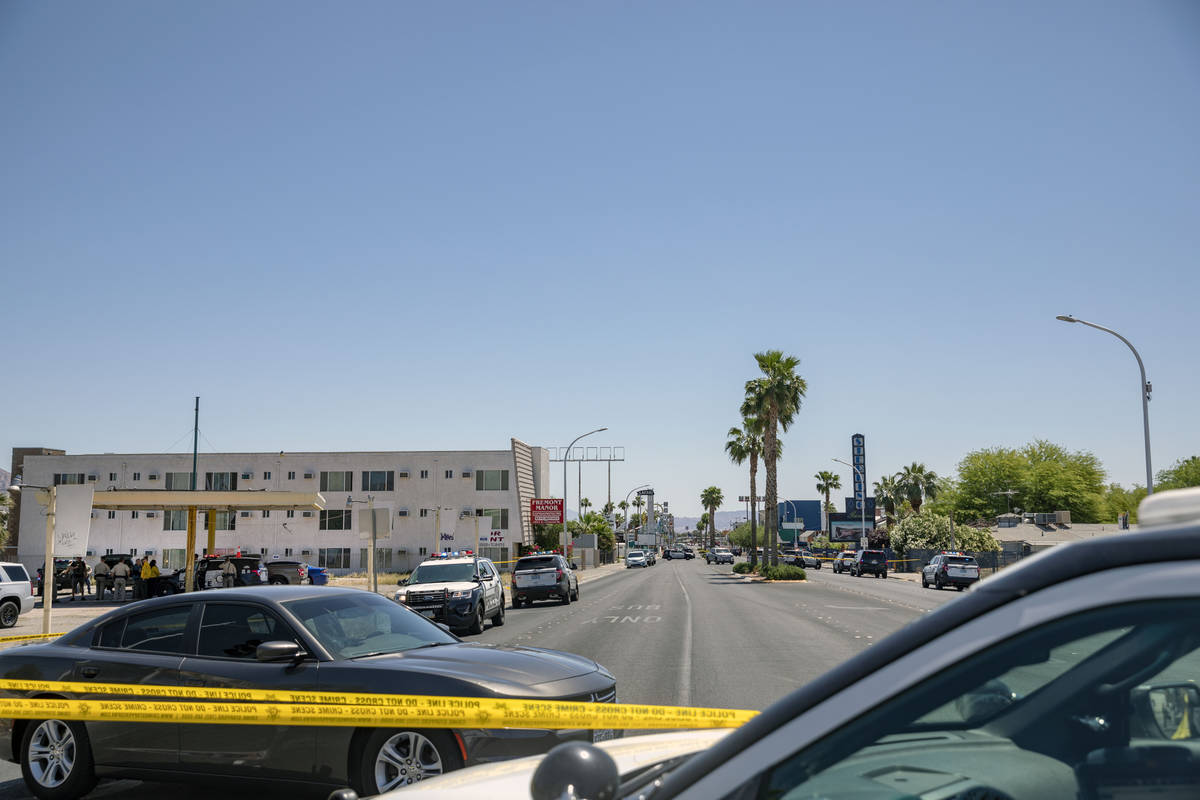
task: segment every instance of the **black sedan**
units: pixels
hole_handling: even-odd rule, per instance
[[[275,586],[156,598],[110,612],[50,643],[16,647],[0,653],[0,678],[276,690],[528,698],[616,702],[613,675],[589,659],[557,651],[462,642],[440,626],[383,597],[358,590],[323,587]],[[40,799],[61,800],[82,796],[101,778],[124,776],[159,780],[266,780],[353,788],[366,797],[468,765],[542,752],[565,739],[607,738],[612,732],[318,727],[66,721],[48,720],[0,720],[0,755],[20,764],[28,788]],[[99,695],[40,694],[44,697],[88,699]]]

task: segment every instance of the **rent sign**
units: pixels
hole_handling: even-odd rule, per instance
[[[545,499],[530,499],[531,524],[563,524],[563,499],[547,498]]]

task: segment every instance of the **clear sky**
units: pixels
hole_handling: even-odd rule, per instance
[[[777,348],[800,357],[809,392],[780,463],[781,495],[815,499],[812,474],[847,456],[852,432],[867,435],[869,480],[915,460],[946,474],[968,450],[1045,438],[1099,455],[1115,482],[1144,480],[1137,366],[1118,340],[1053,318],[1065,312],[1118,329],[1140,348],[1155,388],[1150,417],[1156,469],[1200,452],[1197,308],[1200,286],[1200,6],[1189,0],[1154,2],[496,3],[0,2],[0,312],[6,334],[0,448],[41,444],[78,452],[188,451],[193,395],[201,398],[201,451],[506,448],[510,436],[549,446],[607,424],[589,443],[625,446],[628,460],[613,469],[615,498],[648,481],[677,513],[699,514],[699,491],[714,483],[735,503],[748,479],[722,452],[757,350]],[[584,495],[604,498],[604,470],[585,468]]]

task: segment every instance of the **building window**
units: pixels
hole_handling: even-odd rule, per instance
[[[137,519],[139,516],[139,511],[133,510],[135,511],[131,511],[131,519]]]
[[[137,481],[141,479],[141,473],[139,472],[135,472],[133,473],[132,474],[132,480]]]
[[[326,568],[339,569],[348,569],[350,565],[350,548],[320,548],[318,551],[319,556],[318,561],[318,566]]]
[[[265,518],[269,518],[270,514],[270,511],[264,509],[262,512],[262,517]]]
[[[429,509],[425,508],[421,508],[419,511],[419,515],[422,519],[428,517]]]
[[[215,530],[236,530],[236,512],[226,511],[208,512],[204,512],[205,518],[205,529],[208,525],[208,514],[214,514]]]
[[[422,556],[426,556],[427,554],[427,548],[423,547],[419,547],[419,555]]]
[[[394,491],[394,471],[362,471],[362,487],[363,491],[381,492],[386,491]]]
[[[400,517],[408,517],[409,513],[408,509],[406,507],[402,507],[397,510],[397,515]]]
[[[237,478],[238,476],[236,472],[207,472],[205,480],[205,490],[210,491],[233,491],[237,489]]]
[[[112,482],[116,482],[117,478],[117,473],[109,473],[109,481]]]
[[[287,474],[287,478],[289,481],[294,480],[295,480],[296,473],[293,471],[289,471]]]
[[[54,485],[68,485],[83,484],[85,477],[83,473],[54,473]]]
[[[191,484],[192,472],[168,472],[165,476],[164,488],[168,490],[189,490],[192,488]]]
[[[509,489],[509,470],[478,470],[475,472],[476,480],[476,490],[494,490],[505,491]]]
[[[294,517],[295,511],[291,509],[290,509],[286,511],[286,517],[290,519]]]
[[[445,479],[451,479],[453,476],[453,470],[445,470],[444,475]]]
[[[501,509],[476,509],[476,515],[480,517],[490,517],[492,530],[507,530],[509,527],[509,512],[507,508]]]
[[[284,553],[285,557],[289,557],[293,555],[293,548],[284,548]]]
[[[419,475],[421,479],[428,479],[429,475],[429,471],[427,470],[420,470],[420,471]]]
[[[271,472],[266,470],[263,474],[263,480],[270,480],[271,478]]]
[[[115,519],[116,517],[116,511],[114,510],[108,510],[107,515],[108,519]]]
[[[376,548],[375,563],[376,573],[381,572],[390,571],[392,567],[392,550],[389,548]],[[366,570],[368,566],[368,548],[360,548],[359,553],[360,569]]]
[[[319,530],[351,530],[351,510],[320,510]]]
[[[352,482],[352,471],[322,471],[320,474],[320,491],[343,491],[348,492],[353,491]]]
[[[187,509],[180,509],[176,510],[165,510],[163,513],[163,531],[174,531],[187,530],[187,521],[188,513]]]

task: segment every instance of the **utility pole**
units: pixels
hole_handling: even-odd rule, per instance
[[[195,555],[196,543],[197,507],[194,503],[188,509],[185,563],[185,581],[184,592],[190,592],[194,590]],[[195,396],[193,443],[193,458],[190,482],[190,492],[196,492],[198,461],[198,419],[199,397]]]

